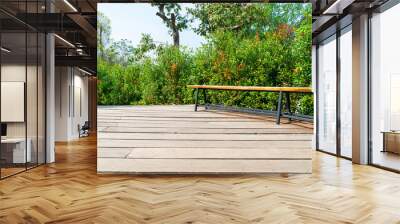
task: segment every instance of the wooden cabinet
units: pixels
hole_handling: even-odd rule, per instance
[[[400,132],[383,132],[383,152],[391,152],[393,153],[400,154]]]

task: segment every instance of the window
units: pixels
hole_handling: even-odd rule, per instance
[[[349,26],[341,31],[340,42],[340,155],[349,158],[353,157],[352,156],[352,35],[351,26]]]
[[[0,103],[2,137],[0,147],[0,178],[4,178],[11,175],[18,173],[45,163],[45,59],[46,55],[45,50],[45,35],[21,22],[16,20],[8,15],[0,13],[1,18],[8,21],[8,23],[0,23],[0,45],[1,49],[0,66],[0,88],[1,92]],[[42,9],[40,1],[33,2],[19,2],[18,6],[21,13],[39,13]],[[7,3],[0,2],[0,7]]]
[[[400,170],[400,105],[399,101],[400,91],[400,65],[398,56],[400,51],[400,30],[398,23],[400,20],[400,5],[397,5],[382,13],[374,15],[371,20],[372,38],[372,43],[371,56],[372,60],[371,85],[371,109],[370,113],[371,125],[372,152],[370,156],[373,164],[393,169]]]
[[[318,106],[319,110],[318,117],[318,149],[332,153],[336,153],[336,74],[337,76],[336,68],[336,36],[332,36],[332,37],[320,44],[318,48],[318,87],[320,91],[318,93]]]

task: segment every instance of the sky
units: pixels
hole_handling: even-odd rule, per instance
[[[169,34],[166,26],[158,16],[156,16],[157,8],[147,3],[102,3],[98,5],[98,10],[106,15],[111,21],[111,38],[115,41],[123,39],[130,40],[135,47],[139,43],[142,35],[140,34],[145,33],[150,34],[153,39],[157,42],[173,44],[172,38]],[[180,43],[187,46],[195,49],[205,42],[203,38],[195,33],[189,28],[180,33]],[[193,4],[181,4],[184,10],[189,7],[193,7]]]

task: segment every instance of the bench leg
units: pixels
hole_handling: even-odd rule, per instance
[[[194,111],[197,111],[198,103],[198,95],[199,89],[195,89],[195,104]]]
[[[282,93],[283,95],[282,91],[279,92],[278,105],[277,111],[276,124],[278,124],[279,126],[280,122],[282,107]]]
[[[207,96],[206,89],[203,89],[204,102],[205,108],[206,110],[207,108]]]
[[[291,105],[289,92],[287,92],[285,93],[286,99],[286,109],[289,115],[292,115],[291,110],[290,104]],[[288,118],[289,121],[291,121],[291,118]]]

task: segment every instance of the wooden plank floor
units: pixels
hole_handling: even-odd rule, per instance
[[[313,152],[313,173],[309,174],[280,175],[276,174],[254,175],[217,175],[156,176],[98,175],[96,169],[96,137],[92,136],[75,142],[56,144],[56,163],[42,166],[10,178],[0,181],[0,224],[27,223],[141,223],[167,224],[208,223],[212,224],[219,223],[276,223],[285,224],[302,223],[306,224],[321,223],[356,223],[385,224],[400,223],[400,175],[368,166],[354,165],[349,161],[318,152]]]
[[[274,119],[261,116],[203,110],[194,113],[192,105],[175,105],[173,106],[107,106],[98,108],[98,171],[104,173],[110,172],[117,173],[236,173],[311,173],[311,147],[312,129],[310,124],[295,123],[276,125]]]

